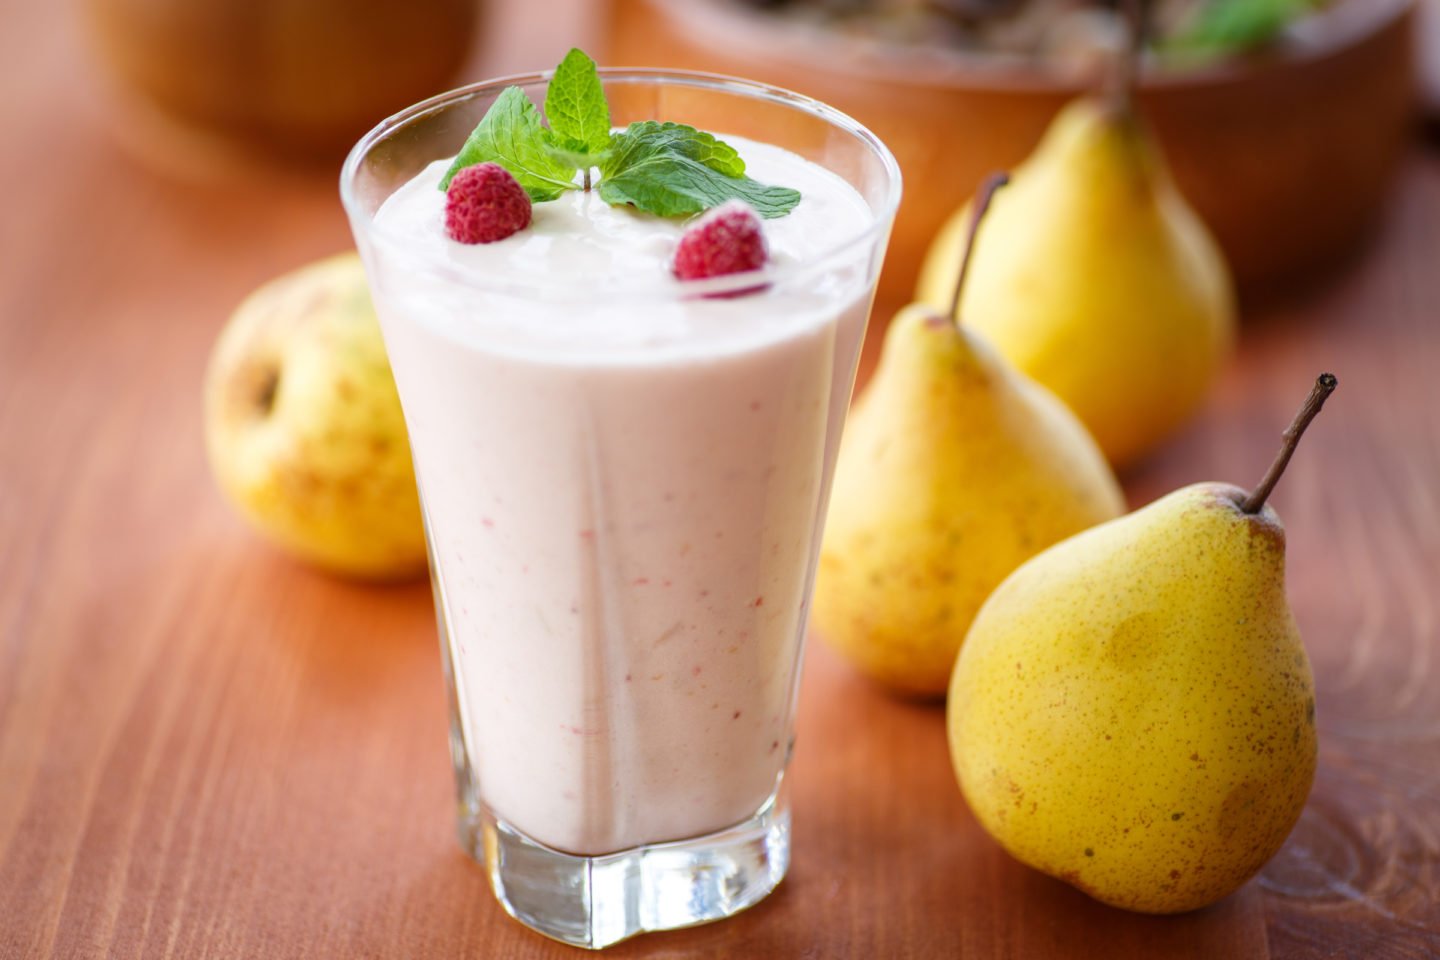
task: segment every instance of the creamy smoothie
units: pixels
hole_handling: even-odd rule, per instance
[[[598,854],[715,831],[749,818],[768,799],[787,760],[798,658],[825,498],[868,308],[873,268],[863,250],[808,272],[802,267],[867,229],[873,215],[857,192],[837,175],[776,147],[727,136],[757,180],[800,189],[804,199],[789,216],[764,223],[778,282],[762,292],[731,298],[679,298],[668,264],[685,222],[610,207],[594,193],[575,191],[533,208],[533,225],[500,242],[465,247],[445,236],[439,182],[448,162],[438,161],[388,198],[375,217],[376,254],[367,263],[408,425],[426,514],[446,518],[429,529],[466,749],[484,802],[503,820],[540,843],[575,854]]]

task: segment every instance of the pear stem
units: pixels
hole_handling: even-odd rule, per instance
[[[975,197],[973,209],[965,240],[959,272],[952,295],[949,312],[952,318],[959,324],[959,308],[972,257],[979,226],[989,208],[995,193],[1009,182],[1009,173],[1004,171],[998,171],[990,174],[982,183]]]
[[[1253,515],[1259,513],[1286,468],[1304,432],[1321,409],[1326,400],[1338,385],[1338,379],[1332,374],[1327,372],[1319,375],[1311,392],[1291,423],[1282,435],[1282,445],[1275,459],[1261,481],[1240,505],[1242,512]]]
[[[1111,108],[1117,115],[1126,116],[1132,112],[1135,88],[1137,84],[1144,47],[1148,36],[1151,0],[1121,0],[1120,5],[1129,29],[1126,49],[1116,56],[1107,79],[1105,98]]]

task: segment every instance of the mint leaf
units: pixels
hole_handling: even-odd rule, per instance
[[[597,155],[603,153],[610,145],[611,129],[609,107],[593,60],[576,47],[570,50],[556,69],[548,85],[545,100],[545,113],[557,146],[563,149]]]
[[[574,140],[560,140],[552,135],[546,138],[544,147],[547,153],[558,161],[568,164],[577,169],[587,170],[602,165],[607,157],[606,150],[594,153],[585,145]]]
[[[687,125],[671,122],[643,121],[630,124],[625,131],[612,136],[610,145],[611,167],[627,166],[626,153],[669,151],[699,162],[727,176],[740,178],[745,172],[745,163],[733,148],[709,134]],[[612,172],[602,165],[602,174]]]
[[[576,172],[584,171],[584,189],[590,190],[592,168],[599,167],[603,176],[597,192],[610,205],[631,205],[643,211],[664,216],[683,216],[701,212],[731,199],[742,199],[767,219],[786,215],[801,201],[798,190],[762,184],[745,175],[746,165],[735,149],[712,135],[683,124],[654,121],[634,122],[621,133],[611,132],[609,109],[594,61],[578,49],[572,49],[553,73],[545,97],[546,128],[539,111],[519,86],[504,89],[468,138],[438,186],[445,191],[458,170],[483,162],[497,162],[512,174],[535,203],[553,200],[576,188]]]
[[[671,156],[653,158],[632,169],[602,178],[597,189],[601,198],[611,205],[630,204],[643,211],[663,216],[680,216],[698,213],[734,198],[745,200],[762,217],[772,219],[787,215],[800,201],[800,193],[788,188],[765,185],[747,177],[729,178],[688,158]]]
[[[798,190],[766,185],[744,176],[745,165],[734,149],[707,133],[679,124],[648,121],[634,124],[613,138],[611,147],[601,166],[600,197],[612,205],[630,204],[646,212],[664,216],[682,216],[701,212],[733,198],[744,200],[764,218],[777,218],[790,212],[801,200]]]
[[[539,112],[520,87],[512,86],[502,92],[470,135],[439,185],[441,190],[448,188],[451,178],[463,168],[483,162],[496,162],[509,171],[526,191],[533,203],[556,199],[565,191],[578,188],[573,181],[577,167],[551,155],[545,148],[545,133]]]

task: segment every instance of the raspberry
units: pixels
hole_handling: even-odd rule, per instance
[[[700,279],[761,269],[768,261],[768,250],[760,218],[752,208],[740,200],[731,200],[707,212],[683,233],[676,249],[672,268],[675,276],[681,280]]]
[[[446,191],[445,224],[447,234],[459,243],[471,244],[495,242],[510,236],[531,224],[531,205],[528,195],[511,174],[499,164],[486,162],[464,168],[454,175]]]

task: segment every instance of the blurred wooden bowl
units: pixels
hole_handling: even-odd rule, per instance
[[[197,166],[200,155],[211,163],[252,153],[291,160],[303,158],[337,165],[360,135],[386,116],[451,85],[470,52],[483,4],[480,0],[412,0],[404,5],[385,0],[86,0],[82,6],[97,62],[110,77],[120,114],[114,121],[123,140],[164,163],[164,154],[177,153],[173,167]]]
[[[1343,0],[1307,21],[1302,36],[1272,53],[1188,72],[1158,71],[1145,78],[1138,101],[1157,132],[1180,187],[1217,236],[1245,293],[1314,276],[1355,248],[1380,210],[1409,131],[1414,105],[1414,0]],[[1059,106],[1086,90],[1086,85],[957,51],[925,50],[863,41],[746,8],[732,0],[613,0],[607,51],[613,64],[692,68],[745,77],[796,90],[844,110],[872,129],[897,154],[905,179],[905,193],[881,286],[882,299],[908,301],[923,254],[944,219],[966,200],[986,172],[1012,167],[1028,155]]]

